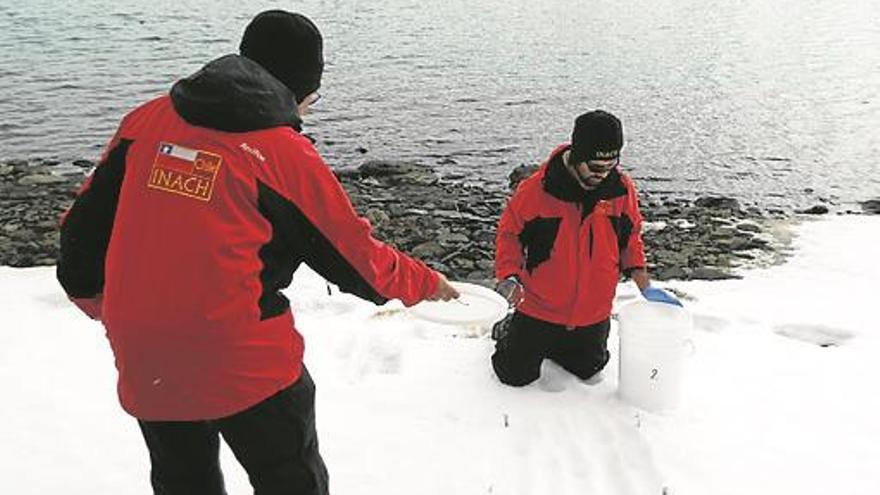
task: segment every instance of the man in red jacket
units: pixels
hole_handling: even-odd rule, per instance
[[[357,215],[340,184],[300,129],[301,117],[316,99],[323,68],[322,37],[313,23],[302,15],[276,10],[261,13],[246,27],[238,54],[221,57],[173,86],[170,93],[143,104],[125,117],[97,166],[63,220],[57,277],[71,299],[90,316],[103,322],[116,360],[119,399],[124,409],[138,420],[151,456],[151,483],[156,494],[223,494],[224,486],[217,456],[221,434],[247,472],[257,494],[327,494],[328,476],[319,452],[314,417],[314,384],[302,363],[303,343],[282,290],[290,284],[294,271],[303,262],[345,291],[379,304],[396,297],[408,306],[423,300],[447,300],[459,296],[440,273],[373,238],[369,223]]]
[[[680,304],[670,293],[650,286],[641,236],[642,218],[633,181],[618,167],[623,138],[621,122],[609,113],[597,109],[576,118],[571,144],[558,146],[536,173],[519,185],[499,221],[496,240],[496,276],[499,281],[497,288],[517,310],[501,330],[491,364],[502,383],[520,387],[539,378],[542,361],[547,357],[583,380],[598,374],[608,361],[607,342],[611,309],[620,273],[629,274],[647,299],[674,304]]]

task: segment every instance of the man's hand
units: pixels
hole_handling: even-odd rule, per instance
[[[681,306],[682,304],[679,299],[669,292],[659,288],[649,286],[641,291],[643,296],[649,301]]]
[[[429,301],[448,301],[453,299],[457,299],[460,295],[458,291],[450,284],[444,275],[438,272],[439,280],[436,288],[433,294],[425,299]]]
[[[496,285],[495,290],[506,299],[510,307],[516,307],[521,303],[524,297],[524,289],[522,285],[515,276],[511,276],[499,281]]]

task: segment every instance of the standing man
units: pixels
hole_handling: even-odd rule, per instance
[[[422,300],[447,300],[459,296],[440,273],[373,238],[369,223],[357,215],[343,189],[308,139],[300,133],[301,117],[317,99],[323,67],[322,38],[314,23],[302,15],[272,9],[256,16],[245,29],[238,54],[221,57],[172,87],[170,93],[148,102],[127,115],[63,221],[58,278],[68,295],[90,316],[104,323],[119,373],[118,390],[121,406],[138,420],[150,454],[152,484],[155,494],[224,494],[224,483],[217,456],[221,434],[247,472],[256,494],[328,494],[328,476],[319,452],[314,417],[314,385],[302,361],[304,345],[282,290],[290,284],[295,269],[303,262],[344,290],[379,304],[395,297],[410,306]]]
[[[589,379],[603,369],[609,358],[607,346],[611,308],[620,273],[630,275],[648,300],[681,305],[673,295],[650,285],[641,236],[641,217],[633,181],[618,168],[623,139],[621,122],[613,115],[597,109],[576,118],[571,144],[558,146],[537,172],[519,185],[499,221],[496,240],[496,263],[497,290],[517,309],[508,325],[500,332],[492,362],[496,374],[503,383],[514,386],[524,386],[539,378],[541,364],[546,357],[582,379]]]

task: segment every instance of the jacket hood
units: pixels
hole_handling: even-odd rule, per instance
[[[599,183],[595,189],[588,191],[584,190],[574,179],[566,168],[563,159],[564,152],[569,149],[569,146],[561,146],[553,152],[545,165],[544,175],[542,179],[542,184],[545,191],[552,196],[563,201],[578,203],[583,206],[583,216],[588,215],[594,208],[598,201],[615,198],[627,194],[627,189],[622,179],[617,167],[611,170],[603,181]]]
[[[281,126],[291,126],[299,132],[302,122],[297,112],[294,95],[287,87],[260,65],[249,58],[237,55],[227,55],[209,63],[193,75],[177,81],[169,92],[175,109],[184,120],[193,125],[229,132],[245,132]]]

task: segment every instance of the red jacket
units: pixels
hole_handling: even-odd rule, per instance
[[[621,272],[645,266],[645,257],[640,233],[642,220],[638,205],[638,197],[632,181],[627,175],[615,168],[593,192],[585,193],[569,174],[562,162],[562,154],[570,146],[564,145],[557,148],[535,174],[521,183],[501,216],[496,236],[496,276],[501,279],[514,275],[520,279],[525,289],[525,297],[518,310],[532,317],[569,327],[584,326],[609,318],[616,287]]]
[[[434,292],[438,278],[431,269],[371,237],[371,225],[357,215],[343,189],[307,138],[299,133],[292,94],[259,66],[243,57],[228,56],[211,63],[193,77],[178,82],[170,94],[147,103],[126,116],[93,175],[86,182],[63,222],[58,278],[72,299],[103,300],[99,308],[119,371],[118,391],[123,408],[135,417],[148,420],[192,420],[224,417],[248,408],[298,380],[302,367],[303,340],[295,329],[288,301],[279,291],[290,284],[294,270],[304,262],[343,290],[378,303],[397,297],[410,306]]]

